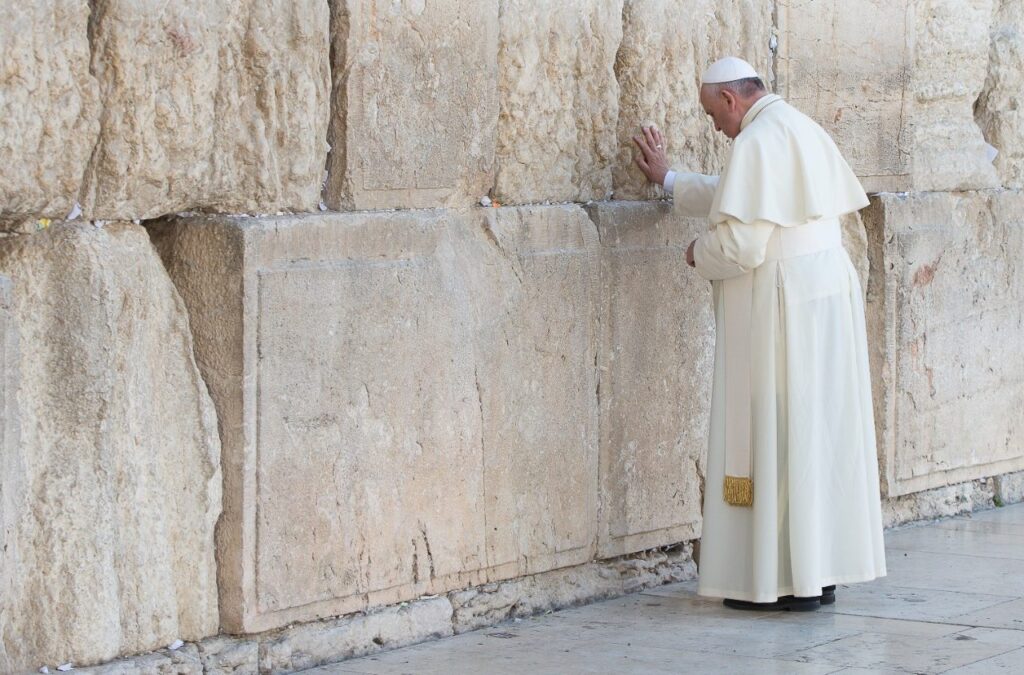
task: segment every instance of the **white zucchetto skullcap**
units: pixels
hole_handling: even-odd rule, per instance
[[[744,60],[736,57],[726,57],[715,62],[703,73],[701,84],[715,84],[734,81],[742,79],[759,77],[753,66]]]

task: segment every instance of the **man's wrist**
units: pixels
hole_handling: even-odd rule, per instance
[[[668,170],[663,181],[662,186],[665,191],[669,194],[673,194],[674,183],[676,175],[676,172],[672,170]]]

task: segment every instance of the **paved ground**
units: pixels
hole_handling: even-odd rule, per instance
[[[309,671],[318,675],[354,673],[476,674],[505,673],[841,673],[852,675],[871,673],[1024,673],[1024,504],[891,531],[886,535],[889,576],[876,582],[838,587],[836,604],[813,613],[752,614],[725,609],[719,602],[695,596],[695,582],[666,586],[626,597],[513,622],[454,637]]]

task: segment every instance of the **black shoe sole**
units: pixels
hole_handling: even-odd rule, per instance
[[[794,611],[798,612],[815,611],[821,606],[820,598],[814,597],[812,598],[781,598],[775,602],[752,602],[725,598],[722,603],[729,608],[748,611]]]

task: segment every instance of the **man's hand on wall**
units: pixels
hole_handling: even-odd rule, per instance
[[[669,168],[667,157],[665,151],[665,141],[660,131],[653,127],[642,127],[642,135],[634,136],[633,139],[641,151],[641,155],[634,160],[648,180],[659,185],[663,184]]]

